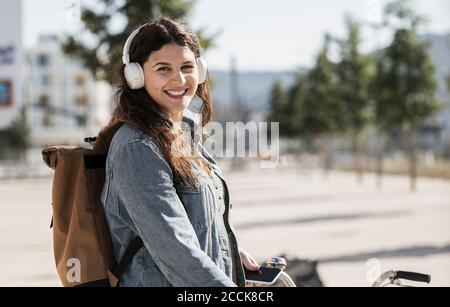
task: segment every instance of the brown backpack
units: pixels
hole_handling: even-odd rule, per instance
[[[122,123],[117,121],[101,130],[97,138],[86,138],[85,141],[95,141],[92,149],[73,146],[54,146],[46,148],[42,151],[43,158],[46,164],[54,170],[52,193],[52,204],[53,216],[52,220],[54,253],[57,271],[62,284],[67,287],[78,286],[117,286],[121,274],[142,244],[141,238],[137,237],[130,243],[123,257],[119,263],[115,261],[110,234],[100,197],[105,179],[105,164],[110,142]]]

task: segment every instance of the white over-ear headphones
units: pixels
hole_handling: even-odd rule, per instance
[[[124,66],[124,74],[127,81],[128,86],[132,89],[139,89],[144,87],[145,82],[143,68],[139,63],[135,62],[130,63],[129,50],[131,43],[134,38],[139,32],[141,28],[146,25],[142,25],[132,32],[126,41],[123,50],[123,54],[122,59]],[[207,77],[207,65],[205,59],[202,57],[198,57],[196,60],[197,64],[198,76],[198,83],[201,84],[205,82]]]

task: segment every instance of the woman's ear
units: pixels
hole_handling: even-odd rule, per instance
[[[196,59],[197,63],[198,77],[198,84],[202,84],[206,81],[207,77],[207,65],[206,60],[202,57],[200,57]]]

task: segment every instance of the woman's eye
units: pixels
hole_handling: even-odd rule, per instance
[[[157,70],[158,71],[170,71],[170,68],[168,67],[162,67]],[[192,69],[195,67],[191,66],[183,66],[182,69]]]

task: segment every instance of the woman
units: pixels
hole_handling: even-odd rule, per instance
[[[205,125],[211,118],[212,107],[207,76],[206,64],[201,56],[201,49],[197,36],[182,25],[165,17],[137,28],[131,35],[124,46],[123,64],[119,70],[118,91],[116,95],[117,104],[112,121],[120,121],[124,123],[112,139],[106,164],[106,177],[102,198],[112,238],[116,260],[122,259],[128,244],[139,236],[144,244],[121,276],[120,286],[245,286],[243,267],[256,271],[260,266],[245,250],[239,249],[228,219],[230,206],[227,186],[215,161],[194,137],[185,138],[185,133],[180,129],[184,112],[195,95],[202,100],[201,125]]]

